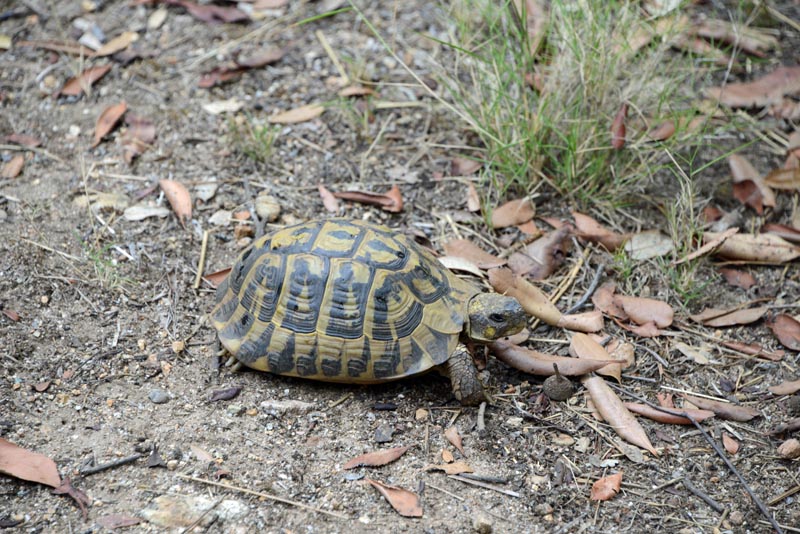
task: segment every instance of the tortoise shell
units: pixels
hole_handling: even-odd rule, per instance
[[[381,225],[356,220],[332,219],[305,223],[283,229],[259,239],[239,257],[226,281],[217,290],[217,304],[210,315],[224,348],[247,367],[272,373],[334,382],[377,383],[421,373],[448,360],[455,350],[467,316],[467,303],[479,290],[444,267],[432,254],[407,237]]]

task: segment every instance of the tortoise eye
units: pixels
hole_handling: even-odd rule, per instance
[[[505,321],[505,317],[502,314],[498,313],[491,313],[489,316],[490,321],[494,323],[501,323]]]

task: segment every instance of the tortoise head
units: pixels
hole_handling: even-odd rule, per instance
[[[515,298],[495,293],[477,293],[468,303],[468,319],[465,332],[472,341],[487,342],[518,333],[527,325],[527,316],[519,302]]]

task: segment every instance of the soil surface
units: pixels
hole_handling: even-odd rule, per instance
[[[431,84],[437,78],[433,60],[448,61],[446,50],[425,35],[445,38],[451,30],[441,9],[432,2],[368,3],[363,12],[399,54],[393,58],[353,12],[293,25],[334,8],[333,2],[299,3],[267,10],[258,22],[206,24],[174,4],[158,27],[151,20],[158,7],[126,1],[0,3],[0,12],[20,11],[0,22],[0,33],[21,40],[77,40],[81,21],[95,24],[110,38],[126,31],[139,31],[139,59],[89,59],[26,45],[0,52],[0,134],[29,134],[43,143],[27,152],[3,145],[2,162],[26,153],[22,174],[0,181],[0,383],[0,437],[49,457],[92,501],[85,518],[72,500],[43,486],[0,475],[0,522],[15,532],[103,532],[110,518],[138,518],[130,532],[642,532],[771,532],[772,528],[704,436],[694,428],[640,420],[660,456],[634,450],[592,416],[583,388],[565,404],[542,397],[543,378],[521,373],[490,357],[482,374],[495,401],[485,409],[485,429],[478,430],[478,409],[458,406],[447,380],[436,373],[368,387],[329,384],[215,367],[215,333],[205,317],[214,304],[214,289],[207,281],[194,290],[204,230],[208,232],[205,274],[230,266],[250,241],[249,231],[209,221],[218,211],[251,209],[258,195],[270,194],[282,211],[266,229],[331,215],[324,209],[316,186],[384,192],[399,185],[406,207],[398,214],[343,201],[340,215],[378,221],[422,239],[437,250],[456,234],[493,243],[523,239],[516,230],[493,231],[466,207],[468,178],[452,177],[451,161],[476,139],[414,82],[398,58]],[[798,463],[779,458],[776,448],[788,435],[768,435],[768,430],[798,415],[797,399],[772,395],[766,387],[798,378],[798,352],[788,351],[780,362],[743,355],[720,346],[719,339],[761,344],[770,351],[782,348],[763,322],[718,330],[689,323],[688,314],[713,305],[745,303],[758,298],[796,316],[800,287],[797,264],[747,267],[759,284],[747,291],[724,284],[712,262],[704,262],[696,273],[702,296],[684,309],[659,268],[645,261],[625,277],[609,266],[604,279],[620,282],[620,291],[666,300],[676,307],[676,324],[662,336],[641,339],[606,319],[607,334],[637,343],[635,364],[624,371],[623,387],[654,402],[656,393],[693,392],[756,408],[760,416],[744,423],[713,418],[702,426],[720,448],[723,433],[740,443],[737,454],[724,453],[782,526],[800,528],[798,495],[771,500],[799,485]],[[125,100],[129,114],[153,120],[156,136],[151,147],[127,165],[120,142],[127,125],[92,148],[95,120],[106,107]],[[276,137],[261,144],[268,152],[263,161],[249,157],[241,135],[248,124],[266,125],[266,116],[308,104],[325,104],[325,112],[314,120],[275,127]],[[122,216],[127,205],[169,206],[156,184],[165,178],[188,185],[194,198],[192,219],[183,226],[173,214],[133,221]],[[271,47],[284,49],[282,59],[214,88],[198,88],[202,73]],[[622,218],[621,230],[667,229],[658,207],[674,198],[672,186],[652,185],[648,201],[634,207],[641,226]],[[742,210],[730,195],[724,159],[700,176],[699,194],[727,210]],[[420,519],[399,516],[367,479],[373,479],[419,493],[424,512]],[[589,256],[557,306],[566,310],[587,291],[598,264],[616,265],[611,256],[596,249]],[[89,65],[114,65],[86,96],[52,96],[65,81]],[[385,466],[343,470],[344,463],[364,452],[408,445],[402,458]],[[528,345],[547,353],[567,355],[567,332],[537,325]],[[374,82],[380,99],[338,97],[342,77],[332,55],[348,75]],[[600,477],[623,471],[621,494],[601,504],[589,499],[592,484]],[[443,450],[472,467],[479,480],[459,480],[425,466],[442,463]],[[571,206],[541,188],[536,214],[568,219]],[[582,257],[584,250],[571,248],[563,266],[540,287],[552,293]],[[673,348],[678,341],[707,350],[708,363],[701,364]],[[789,56],[799,37],[791,26],[774,25]],[[211,114],[202,105],[225,100],[239,101],[237,113]],[[783,194],[769,221],[787,223],[792,195]],[[290,500],[292,505],[187,478],[217,482]],[[463,438],[463,454],[449,443],[443,432],[454,425]],[[139,453],[139,458],[89,475],[81,472]],[[781,165],[782,156],[769,154],[758,160],[762,171]],[[211,400],[212,391],[241,387],[233,400]],[[785,14],[798,20],[796,4],[789,2]],[[775,58],[758,67],[767,70],[782,60]],[[215,183],[214,195],[200,198]]]

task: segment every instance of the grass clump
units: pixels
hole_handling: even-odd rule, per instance
[[[266,164],[272,155],[275,143],[279,135],[280,127],[272,124],[260,124],[251,116],[238,115],[228,120],[228,129],[231,145],[235,150],[256,163]]]

